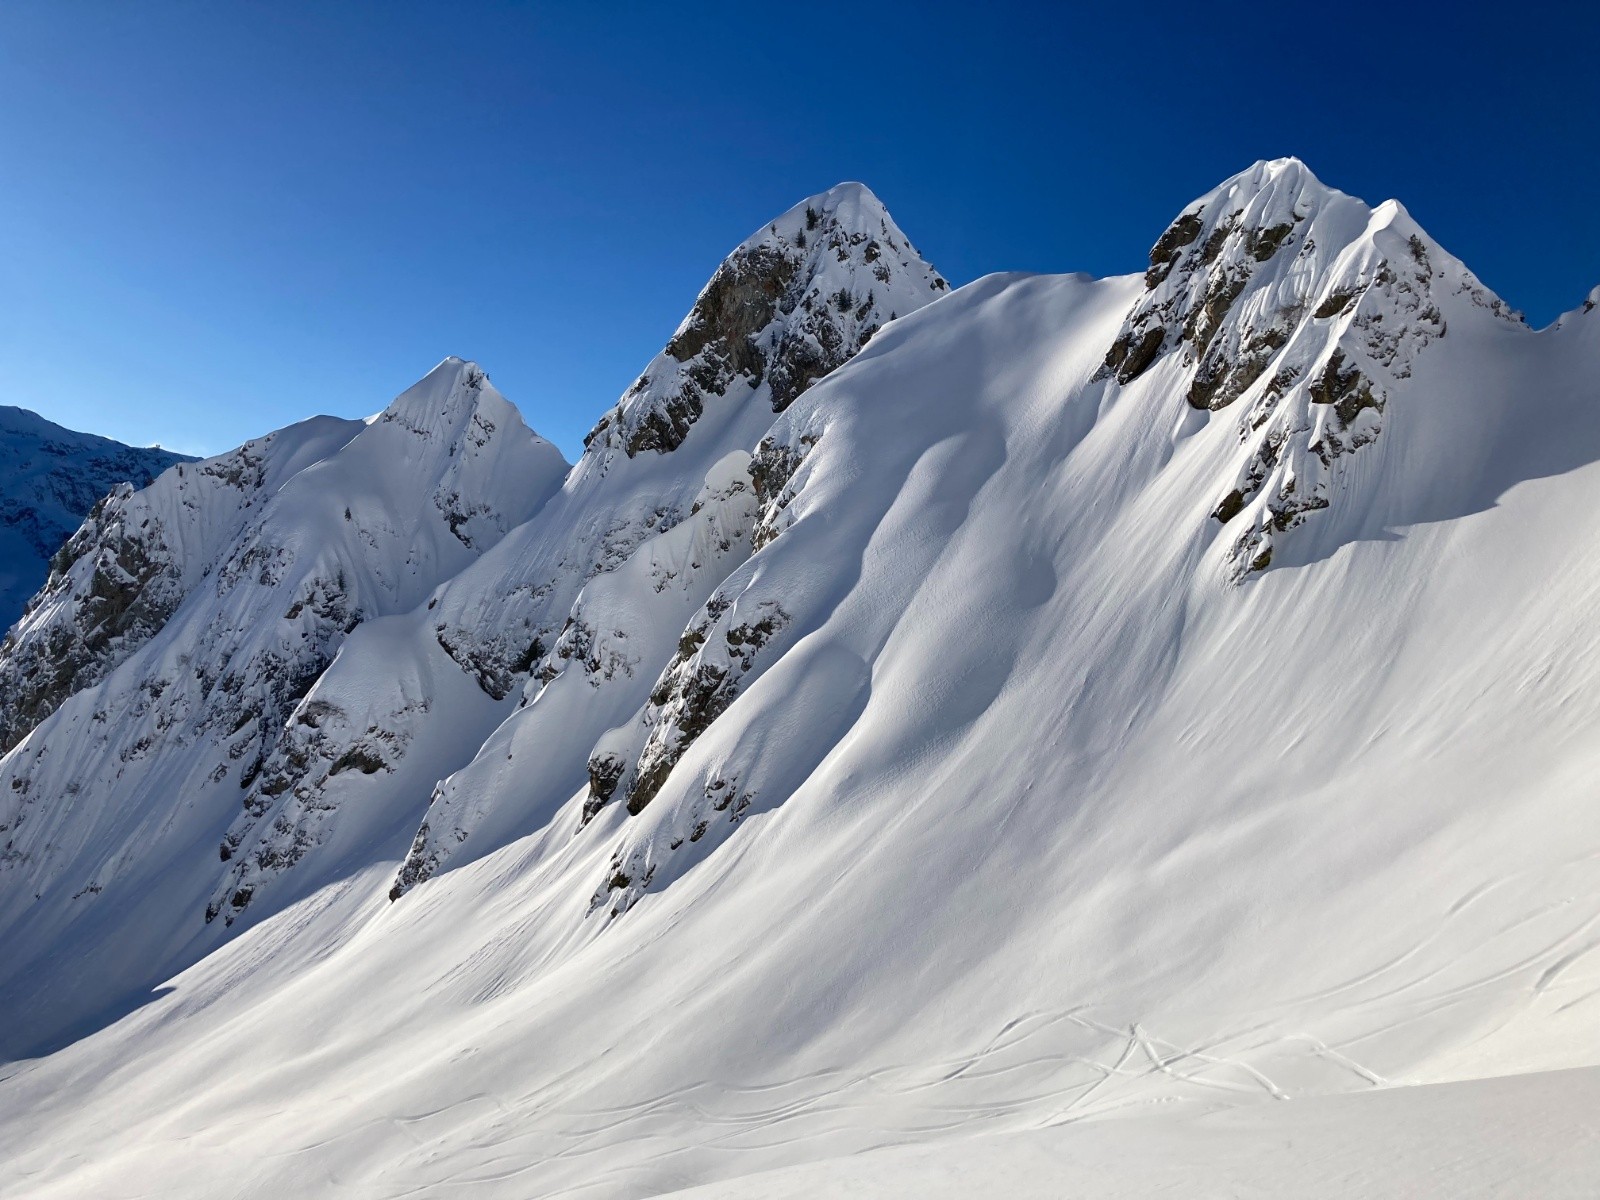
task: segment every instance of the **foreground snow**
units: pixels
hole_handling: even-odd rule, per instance
[[[1393,203],[1367,208],[1284,161],[1257,165],[1180,213],[1142,276],[991,276],[947,296],[861,188],[816,196],[743,245],[561,483],[537,440],[497,406],[492,423],[528,471],[484,470],[466,401],[500,404],[472,364],[451,362],[397,403],[400,420],[309,435],[286,480],[203,508],[225,545],[197,557],[153,555],[155,598],[185,589],[175,608],[79,665],[98,679],[27,730],[0,764],[0,995],[11,1064],[0,1069],[0,1160],[25,1196],[641,1196],[906,1142],[934,1144],[929,1162],[1059,1123],[1135,1138],[1098,1119],[1238,1107],[1301,1114],[1307,1097],[1600,1064],[1600,743],[1600,558],[1600,313],[1531,332]],[[365,475],[412,451],[463,486],[362,502]],[[77,566],[55,579],[32,646],[50,662],[52,621],[80,622],[105,588]],[[774,388],[832,347],[855,355],[796,396]],[[460,516],[493,499],[481,538],[460,539],[434,497]],[[1241,1115],[1149,1135],[1171,1147],[1217,1124],[1301,1119]],[[255,550],[295,548],[283,570],[230,568]],[[909,299],[854,353],[862,328],[902,285]],[[408,575],[411,529],[435,552]],[[312,664],[287,688],[267,665]],[[447,399],[436,437],[411,433]],[[110,548],[85,531],[84,563]]]
[[[1188,1198],[1294,1197],[1298,1200],[1374,1200],[1446,1196],[1456,1200],[1577,1200],[1593,1196],[1600,1175],[1600,1070],[1573,1071],[1402,1089],[1166,1117],[1086,1124],[923,1147],[884,1150],[671,1194],[675,1200],[808,1200],[819,1196],[889,1200],[962,1200],[977,1196],[1004,1196],[1016,1200]]]

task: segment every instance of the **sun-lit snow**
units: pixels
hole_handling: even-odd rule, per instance
[[[1067,1183],[1126,1195],[1231,1178],[1285,1138],[1347,1163],[1366,1142],[1420,1179],[1447,1162],[1479,1161],[1480,1195],[1507,1195],[1524,1149],[1564,1180],[1540,1117],[1585,1102],[1592,1073],[1425,1092],[1401,1086],[1600,1065],[1599,641],[1599,323],[1586,311],[1531,331],[1393,203],[1367,208],[1286,159],[1257,165],[1190,206],[1157,241],[1148,272],[1116,278],[995,274],[948,294],[866,190],[847,186],[804,203],[729,256],[671,343],[566,470],[468,364],[447,362],[378,422],[343,433],[181,567],[184,599],[154,632],[0,759],[0,1037],[0,1157],[21,1196],[643,1196],[733,1179],[731,1194],[798,1195],[883,1179],[883,1194],[975,1194],[1006,1178],[1051,1195]],[[1247,1179],[1298,1191],[1307,1160],[1280,1149]],[[1472,1144],[1472,1123],[1496,1105],[1518,1107],[1507,1142]],[[264,667],[223,688],[233,661],[316,663],[294,686]],[[89,603],[69,573],[56,585],[62,621]],[[846,359],[787,395],[831,343]],[[1357,1162],[1350,1187],[1383,1194],[1376,1168]]]

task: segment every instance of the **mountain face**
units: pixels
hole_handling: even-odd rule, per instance
[[[371,422],[311,421],[109,497],[72,537],[0,657],[0,1050],[0,1156],[30,1196],[326,1193],[639,1196],[900,1142],[937,1142],[1133,1111],[1198,1113],[1284,1098],[1595,1064],[1600,821],[1592,803],[1600,656],[1589,613],[1599,589],[1600,324],[1591,304],[1533,332],[1391,201],[1371,208],[1285,160],[1257,164],[1186,207],[1127,277],[994,275],[950,293],[867,189],[847,184],[805,201],[738,247],[716,271],[678,331],[566,466],[468,362],[448,360]]]
[[[156,448],[138,448],[60,427],[24,409],[0,406],[0,545],[0,626],[9,626],[22,612],[26,602],[46,579],[52,558],[97,502],[122,483],[142,488],[165,470],[188,457]]]

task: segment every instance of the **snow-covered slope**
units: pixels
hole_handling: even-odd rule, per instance
[[[977,1196],[1003,1196],[1011,1200],[1060,1200],[1061,1196],[1116,1200],[1184,1197],[1193,1200],[1293,1197],[1297,1200],[1412,1200],[1445,1196],[1455,1200],[1589,1200],[1600,1177],[1600,1070],[1572,1071],[1317,1098],[1290,1105],[1253,1106],[1175,1118],[1086,1123],[938,1145],[887,1149],[672,1193],[673,1200],[808,1200],[820,1196],[872,1197],[876,1200],[965,1200]]]
[[[120,483],[143,487],[168,467],[188,457],[161,449],[131,447],[105,438],[66,429],[22,408],[0,406],[0,627],[9,627],[22,613],[25,602],[46,580],[51,558],[97,502]]]
[[[1116,1115],[1177,1114],[1396,1085],[1600,1064],[1600,811],[1595,808],[1600,507],[1600,321],[1588,310],[1532,332],[1391,202],[1371,209],[1286,160],[1256,165],[1188,207],[1156,242],[1147,273],[1118,277],[998,275],[895,313],[852,358],[792,397],[773,390],[786,345],[825,345],[800,300],[768,318],[739,267],[720,270],[666,356],[679,364],[712,346],[694,404],[664,359],[596,431],[582,460],[529,520],[354,631],[273,732],[252,725],[247,815],[226,831],[200,771],[235,761],[188,752],[129,685],[117,710],[93,698],[216,639],[177,628],[199,587],[151,641],[43,723],[0,763],[15,862],[0,874],[0,998],[15,1051],[53,1051],[3,1068],[0,1155],[23,1195],[643,1196],[897,1143],[940,1142]],[[794,278],[852,268],[850,233],[814,263],[819,231],[887,220],[860,189],[835,189],[756,238],[807,256]],[[124,748],[140,788],[117,791]]]
[[[144,491],[118,490],[96,509],[55,560],[50,580],[11,635],[0,663],[0,714],[10,754],[0,762],[0,886],[11,901],[0,908],[0,934],[7,948],[0,997],[37,1015],[9,1023],[12,1037],[82,1015],[202,948],[185,908],[201,909],[224,832],[260,815],[286,787],[276,752],[292,712],[296,730],[315,727],[329,714],[300,702],[354,630],[415,608],[441,579],[456,573],[543,505],[567,472],[559,451],[531,432],[475,365],[449,358],[369,422],[316,418],[212,459],[175,466]],[[64,973],[45,968],[69,944],[83,960]],[[375,771],[374,759],[352,755],[333,768]],[[138,915],[132,931],[106,914]]]
[[[273,769],[295,784],[253,825],[238,825],[228,834],[232,870],[216,887],[210,910],[230,920],[269,893],[290,866],[301,872],[274,904],[324,880],[327,868],[300,869],[301,848],[352,843],[415,846],[395,886],[401,890],[453,860],[491,850],[584,782],[588,751],[600,733],[635,710],[693,610],[750,549],[748,508],[758,486],[742,468],[775,417],[812,378],[854,354],[881,323],[917,309],[947,289],[868,189],[844,183],[797,205],[736,248],[715,272],[668,346],[589,435],[585,453],[545,509],[470,568],[443,584],[401,632],[380,640],[356,639],[307,700],[332,714],[311,732],[292,726]],[[468,763],[491,733],[556,673],[576,661],[597,697],[576,709],[553,702],[525,718],[538,745],[535,776],[498,789],[458,817],[454,800],[402,829],[388,798],[401,793],[425,801],[441,779]],[[424,705],[414,679],[459,681],[464,669],[482,694],[442,708]],[[347,756],[379,753],[386,767],[381,777],[321,778]],[[503,741],[525,722],[521,713],[495,735]]]

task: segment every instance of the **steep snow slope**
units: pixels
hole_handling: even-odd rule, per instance
[[[138,993],[219,943],[247,908],[255,921],[375,859],[398,860],[413,843],[433,852],[406,876],[421,879],[447,856],[482,813],[456,823],[451,847],[431,847],[420,812],[439,781],[467,762],[515,706],[532,671],[543,681],[573,657],[594,657],[622,628],[634,642],[590,675],[602,697],[542,754],[547,782],[563,797],[582,782],[594,738],[635,711],[687,618],[750,547],[756,486],[745,467],[764,430],[810,381],[855,353],[881,324],[947,290],[866,188],[846,183],[803,202],[740,245],[718,269],[667,348],[599,425],[570,474],[473,367],[450,359],[370,425],[335,425],[313,455],[296,450],[301,434],[287,430],[112,503],[87,523],[0,665],[0,733],[13,743],[46,722],[0,769],[0,892],[31,898],[11,954],[0,956],[0,993],[29,1014],[0,1033],[0,1045],[24,1050]],[[467,849],[474,856],[518,832],[519,797],[500,797]],[[101,922],[132,896],[146,914],[136,930]],[[58,954],[80,935],[115,952]],[[73,960],[91,957],[97,985],[84,988]],[[195,583],[220,563],[216,596]]]
[[[868,189],[844,183],[799,204],[737,247],[717,270],[671,341],[588,437],[585,454],[541,513],[428,599],[406,630],[380,642],[355,639],[306,701],[335,714],[309,731],[291,726],[272,769],[293,785],[253,828],[228,835],[238,852],[233,869],[216,887],[211,906],[228,921],[264,896],[275,906],[325,881],[338,862],[319,848],[352,842],[415,849],[395,887],[402,890],[449,860],[475,856],[541,823],[538,814],[584,782],[587,752],[598,735],[637,708],[688,617],[750,548],[748,506],[758,485],[741,468],[775,417],[807,383],[855,353],[881,323],[923,306],[946,288]],[[440,779],[468,762],[501,721],[554,674],[575,663],[596,695],[574,707],[545,703],[520,736],[537,740],[535,778],[526,779],[527,757],[509,769],[519,780],[467,814],[448,802],[422,825],[397,823],[390,797],[404,793],[425,801]],[[451,679],[458,668],[473,674],[484,696],[496,702],[424,706],[409,678]],[[321,778],[346,755],[369,755],[373,735],[386,739],[384,775]],[[517,720],[501,731],[492,760],[506,761]],[[557,694],[574,696],[575,677],[556,687]]]
[[[64,428],[22,408],[0,406],[0,627],[9,627],[21,614],[25,603],[46,579],[51,558],[99,499],[123,482],[142,488],[168,467],[188,457],[158,448],[138,448]]]
[[[197,464],[176,466],[145,491],[120,490],[100,505],[58,557],[50,581],[11,636],[0,672],[10,754],[0,762],[0,882],[8,901],[0,911],[0,997],[11,1013],[7,1038],[26,1039],[118,1000],[120,991],[207,948],[188,916],[202,910],[224,831],[257,814],[283,789],[273,755],[290,713],[313,728],[327,714],[296,705],[358,625],[415,607],[442,578],[455,573],[539,507],[559,485],[567,467],[554,447],[533,434],[475,365],[450,358],[368,423],[319,418]],[[352,757],[336,769],[379,770],[371,757]],[[444,703],[449,695],[429,687],[418,703]]]
[[[1147,277],[991,276],[882,327],[859,354],[774,413],[708,399],[676,450],[637,449],[602,429],[555,499],[413,611],[359,629],[296,713],[397,703],[380,663],[487,706],[447,738],[433,719],[414,725],[429,770],[456,756],[402,863],[382,801],[426,773],[389,757],[319,830],[320,849],[268,883],[281,899],[113,1024],[3,1072],[0,1153],[21,1195],[644,1195],[894,1143],[1024,1131],[1088,1117],[1211,1110],[1323,1093],[1600,1063],[1600,817],[1592,802],[1600,656],[1592,621],[1600,530],[1600,322],[1590,310],[1530,332],[1392,203],[1368,210],[1288,160],[1258,165],[1192,205],[1157,243]],[[488,670],[422,672],[419,627]],[[539,636],[522,701],[494,670]],[[42,1029],[43,990],[5,994],[6,1013]],[[202,920],[167,893],[162,917],[191,938]],[[671,506],[657,525],[616,524],[662,493]],[[85,943],[48,932],[69,967],[34,967],[65,980]],[[127,931],[153,914],[99,908],[98,927]],[[59,714],[3,762],[12,772]],[[747,440],[713,438],[720,414]]]

